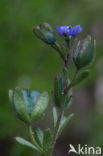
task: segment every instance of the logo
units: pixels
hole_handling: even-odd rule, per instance
[[[68,145],[70,146],[70,148],[68,152],[68,154],[72,153],[79,154],[89,154],[87,155],[95,154],[93,155],[97,154],[98,154],[98,155],[102,153],[102,151],[101,147],[88,147],[87,145],[81,146],[79,143],[76,150],[75,148],[72,144]]]

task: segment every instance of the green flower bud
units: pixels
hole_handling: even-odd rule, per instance
[[[46,109],[48,105],[49,99],[48,93],[46,92],[40,93],[39,91],[35,90],[30,90],[30,91],[23,89],[21,89],[17,87],[13,90],[9,90],[9,98],[12,108],[13,111],[18,118],[28,124],[30,124],[34,121],[39,119],[42,116]]]
[[[54,98],[54,102],[57,107],[61,107],[62,105],[62,100],[64,95],[64,91],[66,86],[66,83],[63,77],[58,77],[58,75],[55,79],[54,84],[54,91],[53,92],[54,96],[53,94]],[[65,102],[65,103],[64,107],[67,108],[68,108],[71,102],[72,98],[72,94],[71,90],[69,90],[66,97]]]
[[[79,69],[86,66],[90,64],[93,58],[94,44],[94,42],[91,38],[91,36],[89,36],[83,41],[78,41],[76,45],[73,50],[73,60],[77,68],[78,69]]]
[[[41,40],[46,43],[51,45],[55,43],[56,42],[56,38],[53,31],[52,27],[47,23],[41,23],[39,26],[33,27],[33,33]]]

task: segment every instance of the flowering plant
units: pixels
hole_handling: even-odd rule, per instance
[[[41,40],[56,50],[56,51],[60,56],[62,61],[64,62],[63,71],[61,75],[57,75],[54,80],[53,93],[53,99],[54,103],[53,112],[53,126],[54,128],[53,135],[50,129],[48,129],[44,130],[44,131],[37,127],[38,128],[33,129],[32,124],[34,121],[39,120],[39,118],[43,115],[46,110],[48,106],[49,100],[49,96],[47,92],[40,93],[38,90],[34,90],[22,89],[18,87],[17,87],[13,90],[9,89],[9,98],[14,114],[21,120],[29,127],[29,131],[32,143],[31,143],[20,137],[16,137],[16,141],[23,145],[25,145],[32,148],[38,152],[43,156],[52,156],[56,141],[62,131],[66,126],[70,120],[73,116],[73,114],[69,114],[68,116],[65,116],[65,110],[69,109],[69,107],[72,101],[72,88],[88,77],[90,72],[86,69],[85,68],[89,66],[91,63],[93,59],[95,48],[95,41],[91,36],[87,36],[84,40],[77,40],[77,36],[81,31],[82,33],[82,27],[79,25],[73,27],[69,26],[57,26],[57,31],[59,34],[63,39],[65,43],[64,45],[59,44],[52,28],[48,23],[41,23],[39,26],[33,27],[33,33]],[[75,70],[74,75],[72,79],[70,79],[70,60],[73,60],[73,62],[75,66]]]

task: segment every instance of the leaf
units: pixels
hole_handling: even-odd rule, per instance
[[[25,122],[30,124],[31,122],[29,115],[27,111],[24,97],[22,91],[23,90],[18,87],[16,87],[16,89],[14,91],[13,97],[14,103],[14,107],[17,114],[19,118]]]
[[[43,114],[47,108],[49,100],[49,96],[47,92],[43,92],[39,97],[31,113],[31,119],[32,121],[35,120],[39,119]]]
[[[9,100],[12,106],[13,104],[13,90],[10,89],[9,92]]]
[[[73,116],[75,114],[71,114],[67,117],[64,117],[61,122],[60,125],[58,132],[58,134],[59,136],[62,131],[67,125],[70,120]]]
[[[70,106],[72,102],[72,89],[70,89],[67,94],[65,102],[65,107],[67,110]]]
[[[34,149],[39,152],[38,148],[33,145],[33,144],[28,141],[27,141],[24,139],[20,137],[17,137],[15,138],[17,142],[25,146],[27,146]]]
[[[69,88],[69,89],[75,86],[81,82],[89,76],[90,71],[86,70],[84,71],[78,75],[74,81],[70,83]]]
[[[14,114],[18,117],[18,115],[16,111],[13,98],[14,94],[13,90],[10,89],[9,92],[9,99],[12,110]]]
[[[57,121],[58,115],[57,117],[57,112],[56,107],[53,107],[53,120],[54,128],[55,128]]]
[[[42,148],[43,144],[43,131],[40,129],[39,128],[35,128],[34,130],[36,138],[38,142],[41,146]]]
[[[54,82],[54,92],[53,90],[54,98],[54,102],[57,107],[60,107],[61,105],[62,98],[64,90],[64,87],[65,81],[63,77],[60,77],[57,75]]]
[[[50,129],[46,129],[44,132],[43,145],[44,150],[47,150],[48,148],[49,142],[50,144],[51,134]]]

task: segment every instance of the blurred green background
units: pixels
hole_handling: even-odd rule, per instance
[[[21,0],[0,0],[0,155],[5,156],[39,156],[33,150],[20,145],[15,142],[14,137],[17,136],[21,136],[29,140],[28,128],[14,116],[11,110],[8,98],[8,90],[17,86],[28,88],[35,88],[41,91],[46,90],[48,91],[50,95],[52,94],[53,82],[56,73],[60,73],[62,68],[62,64],[59,57],[55,51],[51,47],[47,46],[35,37],[33,35],[32,31],[32,27],[42,22],[47,22],[51,24],[56,31],[55,27],[58,25],[75,25],[80,24],[83,28],[83,33],[79,36],[83,37],[90,34],[96,38],[97,42],[97,49],[96,60],[94,64],[90,69],[91,70],[91,74],[88,80],[83,83],[74,89],[74,98],[73,103],[70,109],[67,113],[74,112],[75,116],[70,123],[67,128],[63,132],[57,142],[56,147],[55,156],[68,156],[69,142],[76,146],[79,143],[83,145],[86,144],[93,146],[98,146],[103,147],[103,0],[45,0]],[[52,119],[51,104],[48,109],[47,116],[42,118],[39,123],[34,123],[34,127],[37,125],[44,129],[52,125]]]

